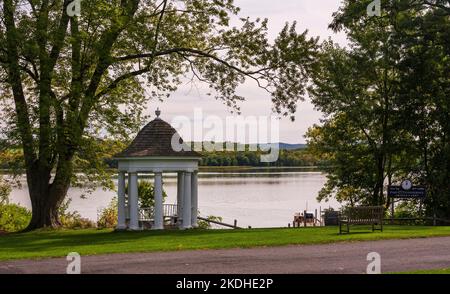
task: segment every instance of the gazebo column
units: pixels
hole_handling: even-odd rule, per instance
[[[182,228],[183,207],[183,200],[184,176],[183,172],[178,172],[177,183],[177,214],[178,218],[177,223],[178,221],[179,228]]]
[[[132,172],[130,173],[129,174],[129,184],[128,189],[130,213],[130,224],[129,229],[132,230],[139,230],[139,220],[138,213],[139,215],[138,198],[138,175],[136,172]]]
[[[185,172],[184,174],[184,178],[183,205],[183,217],[182,228],[184,229],[188,229],[192,228],[191,221],[191,213],[192,209],[191,202],[191,172]]]
[[[154,208],[154,224],[153,229],[156,230],[160,230],[164,229],[164,224],[163,199],[163,195],[162,190],[163,192],[162,183],[162,173],[160,172],[155,172],[154,181],[154,203],[155,207]]]
[[[198,227],[198,174],[199,173],[196,172],[192,173],[191,184],[191,201],[192,199],[191,208],[192,206],[191,215],[191,224],[194,228]]]
[[[126,223],[126,219],[125,192],[125,172],[121,171],[118,174],[118,224],[116,228],[118,230],[124,230],[127,228]]]

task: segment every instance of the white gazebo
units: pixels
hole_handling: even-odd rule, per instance
[[[198,208],[198,167],[201,157],[199,153],[192,151],[185,145],[175,129],[166,122],[159,118],[161,111],[156,111],[157,118],[145,126],[130,145],[122,152],[114,156],[118,161],[118,230],[142,230],[144,221],[150,223],[152,229],[161,230],[165,228],[165,220],[168,218],[181,229],[189,229],[197,226]],[[150,174],[154,174],[154,207],[139,207],[138,194],[138,182],[139,174]],[[163,173],[177,173],[177,204],[163,204]],[[125,192],[126,180],[128,178],[128,200]],[[183,149],[178,151],[173,149]]]

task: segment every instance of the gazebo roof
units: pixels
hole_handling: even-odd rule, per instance
[[[138,134],[131,144],[122,152],[114,156],[117,158],[125,158],[158,157],[193,157],[198,158],[202,156],[194,151],[180,151],[180,152],[173,150],[171,142],[174,135],[177,134],[180,139],[180,144],[185,144],[174,128],[170,124],[159,118],[160,111],[157,111],[158,118],[157,118],[146,125]],[[182,149],[187,150],[187,147]]]

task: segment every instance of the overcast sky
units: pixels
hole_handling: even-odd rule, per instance
[[[241,8],[240,16],[268,18],[269,22],[269,35],[273,40],[286,22],[297,21],[299,33],[308,28],[310,36],[319,36],[322,40],[330,37],[337,42],[344,45],[346,41],[345,35],[336,35],[327,28],[332,19],[332,13],[338,9],[341,0],[235,0],[235,4]],[[206,95],[206,88],[198,84],[198,88],[191,85],[184,85],[165,102],[149,103],[149,110],[152,114],[157,106],[161,107],[163,119],[170,122],[177,116],[181,115],[193,118],[194,114],[194,107],[201,107],[204,115],[215,115],[223,117],[230,115],[229,110],[222,103]],[[280,126],[280,141],[290,143],[305,143],[304,135],[308,128],[319,121],[321,114],[315,110],[309,101],[299,103],[295,123],[286,118],[282,119]],[[246,98],[246,101],[241,103],[242,115],[265,116],[271,115],[271,105],[270,96],[250,81],[239,88],[238,93]],[[181,131],[181,136],[187,140],[193,139],[190,133]]]

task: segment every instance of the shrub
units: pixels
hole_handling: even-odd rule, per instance
[[[26,228],[29,223],[31,219],[31,212],[27,209],[18,205],[14,204],[4,204],[0,206],[0,231],[13,232],[17,232],[22,230]]]
[[[14,204],[9,204],[8,196],[10,192],[10,187],[5,188],[0,181],[0,231],[13,232],[17,232],[26,228],[31,219],[31,211],[24,207]],[[77,211],[69,212],[68,208],[72,199],[68,199],[63,202],[58,211],[61,227],[69,229],[79,229],[92,228],[96,227],[96,224],[90,220],[82,217]]]
[[[201,229],[211,229],[212,227],[211,223],[203,220],[198,220],[198,228]],[[223,218],[222,217],[214,216],[208,216],[207,219],[210,220],[218,222],[222,222],[223,220]]]
[[[395,212],[394,214],[395,218],[419,218],[424,216],[420,214],[419,204],[418,201],[413,200],[411,201],[400,202],[395,208]]]
[[[86,218],[81,217],[79,214],[75,214],[69,217],[66,216],[60,217],[60,221],[62,226],[62,228],[71,229],[80,229],[95,228],[96,226],[95,222],[92,221]]]
[[[140,207],[145,208],[149,208],[154,206],[154,188],[153,184],[149,181],[143,180],[138,182],[138,195],[139,199]],[[163,189],[163,202],[167,198],[167,194]],[[125,192],[127,196],[128,194],[128,185],[126,185]]]
[[[117,202],[117,198],[113,198],[110,203],[107,207],[100,211],[98,218],[97,225],[98,228],[115,228],[117,225],[118,213]]]
[[[2,177],[0,177],[0,205],[5,205],[9,204],[9,195],[11,191],[11,188],[9,184],[5,181],[4,181]]]
[[[27,209],[18,205],[14,204],[9,204],[9,195],[11,191],[11,186],[0,177],[0,231],[13,232],[21,231],[26,228],[29,223],[31,219],[31,212]]]
[[[68,208],[71,202],[71,199],[67,199],[67,200],[63,202],[59,208],[59,212],[58,210],[60,222],[62,227],[68,229],[81,229],[92,228],[96,227],[96,224],[92,221],[86,218],[81,217],[81,216],[78,211],[68,212]]]

